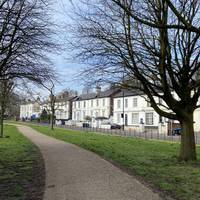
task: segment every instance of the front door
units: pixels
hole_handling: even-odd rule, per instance
[[[125,114],[125,126],[129,125],[128,124],[128,116],[129,115]]]

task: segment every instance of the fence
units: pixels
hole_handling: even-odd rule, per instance
[[[106,134],[122,136],[129,137],[143,138],[149,140],[164,140],[174,142],[180,142],[181,138],[181,136],[179,135],[170,135],[162,134],[158,132],[152,130],[147,132],[139,132],[132,130],[113,129],[107,129],[90,127],[90,128],[85,127],[81,127],[68,125],[56,125],[57,127],[73,130],[88,132],[103,134]],[[195,132],[195,140],[196,144],[200,144],[200,134],[199,132]]]

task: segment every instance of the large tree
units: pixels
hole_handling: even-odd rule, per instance
[[[4,134],[3,123],[5,115],[6,110],[9,104],[10,98],[14,88],[14,83],[8,80],[2,80],[4,81],[0,81],[0,138],[2,138]]]
[[[3,88],[6,84],[14,81],[17,82],[21,82],[22,79],[32,81],[38,84],[54,79],[55,75],[53,68],[49,66],[51,66],[51,62],[47,55],[52,52],[56,50],[56,46],[52,38],[53,34],[53,25],[51,21],[49,5],[50,5],[50,1],[46,2],[42,0],[2,0],[0,3],[0,80],[2,88],[1,93],[2,94],[10,88]],[[3,96],[3,100],[1,97],[1,116],[0,114],[1,127],[3,127],[3,123],[3,118],[5,110],[4,103],[8,101],[7,96]],[[3,128],[1,130],[3,134]]]
[[[17,78],[24,78],[38,82],[48,80],[53,77],[52,69],[49,65],[49,60],[47,56],[48,52],[55,51],[55,45],[52,39],[53,29],[53,25],[51,22],[49,3],[50,1],[46,2],[42,0],[2,0],[0,3],[0,80],[10,79]]]
[[[75,9],[76,16],[73,28],[74,34],[72,39],[74,48],[77,56],[83,61],[92,66],[86,70],[86,74],[92,74],[91,78],[95,77],[101,80],[107,80],[119,83],[123,76],[130,81],[126,81],[126,87],[143,91],[147,96],[152,106],[157,113],[167,118],[180,121],[182,129],[181,144],[179,160],[196,160],[196,152],[193,122],[193,111],[199,107],[200,85],[199,69],[200,67],[200,39],[200,1],[198,0],[98,0],[81,0],[81,5]],[[156,102],[157,97],[164,101],[163,106],[159,106]],[[135,84],[136,78],[140,84]]]

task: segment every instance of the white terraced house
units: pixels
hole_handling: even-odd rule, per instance
[[[56,96],[55,107],[55,115],[56,123],[59,124],[60,124],[65,121],[72,119],[72,101],[75,97],[74,96],[70,96],[68,92],[63,92]],[[40,107],[41,112],[41,114],[44,109],[49,113],[51,112],[50,104],[49,100],[47,100],[43,102]]]
[[[96,92],[87,94],[83,94],[74,99],[72,106],[72,111],[73,109],[72,115],[72,119],[75,121],[85,121],[87,117],[88,118],[94,119],[103,118],[108,118],[106,119],[112,118],[113,114],[113,96],[120,91],[118,90],[120,89],[113,89],[113,88],[103,91],[102,92],[100,88],[97,88]]]
[[[143,132],[156,131],[162,134],[171,134],[173,128],[180,127],[180,126],[179,122],[175,120],[171,120],[167,118],[162,117],[154,111],[149,102],[147,102],[141,92],[124,90],[114,96],[114,113],[113,122],[122,125],[124,125],[125,129],[129,130],[129,129],[138,131]],[[196,132],[200,132],[200,108],[199,108],[195,110],[194,115],[194,129]],[[161,99],[157,98],[157,103],[165,105],[162,101]]]
[[[20,105],[20,119],[23,120],[28,120],[35,119],[39,117],[40,110],[40,106],[38,102],[29,100],[28,101],[23,103],[23,104]]]
[[[146,131],[159,131],[159,133],[163,133],[166,134],[167,132],[167,125],[169,120],[167,118],[167,120],[163,117],[159,116],[145,99],[142,95],[141,97],[141,92],[135,91],[122,90],[121,92],[115,95],[114,100],[114,115],[113,122],[122,125],[124,125],[125,129],[129,129],[143,132]],[[157,101],[159,104],[161,100],[157,99]]]
[[[172,129],[180,126],[179,122],[172,120],[159,116],[145,99],[144,96],[140,92],[136,91],[121,90],[114,88],[109,89],[105,91],[101,91],[98,87],[95,93],[83,94],[79,96],[73,97],[67,95],[62,93],[56,96],[56,101],[55,105],[56,111],[55,113],[56,117],[56,123],[60,124],[69,120],[72,119],[72,123],[78,125],[82,126],[83,124],[78,122],[90,121],[90,125],[94,127],[101,127],[109,122],[118,124],[124,126],[126,130],[134,130],[142,132],[146,131],[147,132],[151,131],[156,132],[163,134],[171,134]],[[28,120],[38,118],[44,109],[49,112],[50,108],[49,102],[45,101],[41,104],[30,100],[20,105],[20,119]],[[200,107],[194,111],[194,129],[196,132],[200,132]],[[157,99],[158,104],[162,104],[161,100]]]
[[[55,104],[56,111],[55,112],[56,120],[58,121],[63,120],[61,121],[66,121],[72,119],[72,100],[76,97],[63,97],[65,98],[60,98],[62,99],[57,98]]]

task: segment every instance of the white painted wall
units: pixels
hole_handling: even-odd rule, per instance
[[[55,113],[56,119],[69,119],[70,115],[70,101],[61,101],[59,102],[55,102]],[[51,113],[50,104],[48,103],[44,103],[46,104],[42,104],[40,107],[40,112],[41,114],[44,109],[49,113],[50,111]]]
[[[38,117],[40,112],[40,107],[38,103],[28,103],[20,105],[20,117],[21,119],[24,118],[30,119],[32,117],[30,116],[36,115],[34,116]]]
[[[200,108],[199,108],[195,110],[194,113],[194,131],[196,132],[200,132]]]
[[[88,116],[92,118],[99,117],[105,117],[109,118],[110,116],[110,106],[111,108],[110,102],[110,98],[108,97],[104,98],[99,98],[87,100],[75,101],[72,104],[72,119],[78,121],[84,121],[85,117]]]
[[[70,115],[70,102],[68,101],[65,101],[61,102],[56,102],[55,105],[56,110],[55,113],[56,119],[69,119]]]
[[[155,128],[155,127],[159,128],[159,126],[162,126],[163,133],[166,133],[166,125],[165,120],[163,117],[162,120],[163,123],[160,123],[160,117],[143,97],[139,96],[130,96],[126,97],[120,97],[114,98],[114,113],[113,122],[122,125],[126,124],[126,127],[132,128],[133,129],[140,130],[144,128]],[[123,110],[123,103],[124,105],[124,123],[123,120],[123,116],[122,118]],[[142,124],[143,121],[143,126]]]

